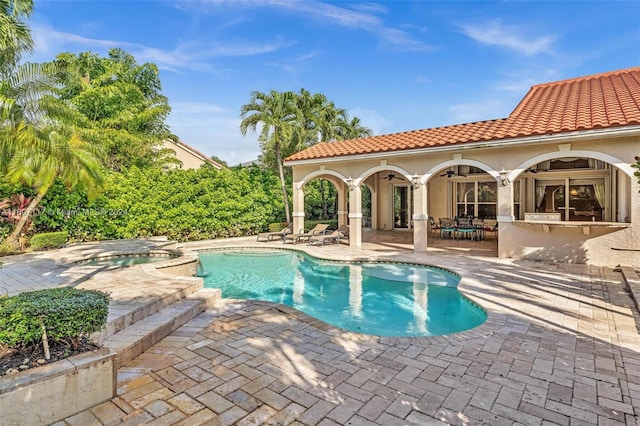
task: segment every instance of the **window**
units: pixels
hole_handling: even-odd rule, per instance
[[[471,216],[475,216],[476,209],[475,208],[475,182],[458,182],[457,185],[457,201],[456,216],[461,217]]]
[[[456,216],[467,216],[477,217],[481,219],[495,219],[497,206],[497,182],[493,181],[476,181],[468,182],[456,182]]]
[[[566,178],[561,180],[535,179],[535,202],[536,212],[548,212],[561,213],[561,220],[568,221],[602,221],[605,204],[605,178],[594,178],[574,179]]]
[[[409,229],[411,226],[411,211],[412,187],[408,185],[394,185],[393,189],[394,205],[393,203],[394,225],[394,229]]]
[[[522,207],[521,202],[522,196],[521,192],[523,187],[522,183],[522,179],[517,179],[513,184],[514,209],[514,215],[515,219],[522,219]]]

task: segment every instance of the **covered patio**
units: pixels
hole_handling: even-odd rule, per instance
[[[302,229],[305,218],[305,186],[314,179],[326,179],[337,189],[337,225],[349,225],[350,245],[360,247],[364,242],[367,229],[412,234],[414,252],[427,252],[441,243],[430,231],[430,218],[459,221],[472,218],[489,226],[499,224],[497,257],[607,266],[640,264],[640,187],[633,166],[640,136],[640,67],[533,86],[509,117],[505,118],[340,141],[322,142],[286,158],[285,165],[293,168],[293,227]]]
[[[449,238],[443,238],[435,237],[431,239],[427,252],[423,255],[427,260],[429,254],[464,254],[476,257],[497,257],[498,243],[496,236],[490,236],[482,241],[476,241],[465,239],[456,240]],[[396,250],[411,252],[414,248],[413,237],[413,233],[409,232],[400,232],[365,229],[362,233],[362,249],[378,253],[384,253],[385,251]]]

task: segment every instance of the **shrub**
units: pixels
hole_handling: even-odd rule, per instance
[[[8,241],[6,239],[0,242],[0,256],[4,256],[14,254],[19,252],[19,248],[17,243],[12,243]]]
[[[256,167],[219,170],[203,167],[193,170],[148,168],[144,169],[133,167],[120,173],[112,172],[105,175],[105,191],[98,197],[91,200],[76,192],[68,193],[61,183],[54,187],[41,203],[40,214],[33,219],[36,232],[67,231],[73,241],[148,237],[158,235],[181,241],[253,235],[267,228],[269,223],[282,220],[284,208],[277,176]]]
[[[61,247],[65,245],[68,238],[68,234],[65,230],[60,232],[41,233],[34,235],[31,239],[30,244],[33,249],[38,250]]]
[[[268,226],[268,231],[271,232],[279,232],[290,224],[286,223],[288,222],[278,222],[276,223],[270,223]]]
[[[76,349],[81,339],[101,330],[105,326],[108,312],[109,296],[99,291],[78,289],[67,287],[63,287],[22,293],[6,298],[0,299],[0,345],[12,348],[22,347],[41,341],[43,334],[43,326],[49,341],[71,344]]]

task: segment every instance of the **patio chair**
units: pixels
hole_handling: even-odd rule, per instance
[[[308,245],[312,245],[316,244],[320,245],[324,245],[328,243],[339,244],[340,239],[341,235],[340,231],[336,230],[328,234],[324,234],[313,236],[308,239]]]
[[[494,233],[494,237],[497,241],[498,235],[498,224],[497,222],[492,226],[485,226],[483,230],[486,236],[486,232],[492,232]]]
[[[440,218],[439,221],[440,238],[454,238],[456,228],[454,223],[451,218]]]
[[[349,233],[350,229],[348,225],[342,225],[338,227],[338,231],[340,232],[340,236],[339,241],[341,241],[345,240],[348,245],[349,243]]]
[[[429,216],[430,233],[431,237],[435,236],[436,232],[439,232],[440,230],[440,226],[439,224],[435,222],[435,220],[433,216]]]
[[[328,224],[316,224],[314,228],[307,232],[304,230],[300,230],[300,232],[296,234],[288,234],[284,237],[283,242],[291,241],[295,244],[302,241],[307,240],[312,236],[321,235],[325,233],[329,226]]]
[[[271,241],[280,239],[284,240],[285,236],[290,233],[292,232],[291,226],[290,225],[280,230],[282,231],[274,232],[266,232],[258,234],[257,239],[257,241]]]
[[[472,240],[478,240],[478,236],[476,227],[472,224],[472,219],[463,217],[457,219],[457,225],[455,229],[455,239],[464,239],[467,237]]]

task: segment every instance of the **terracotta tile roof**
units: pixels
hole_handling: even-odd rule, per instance
[[[397,151],[507,139],[633,125],[640,125],[640,66],[611,72],[543,84],[533,86],[508,118],[411,131],[349,140],[319,143],[307,149],[288,157],[287,161],[305,160]]]

